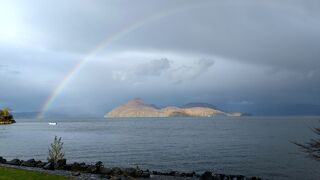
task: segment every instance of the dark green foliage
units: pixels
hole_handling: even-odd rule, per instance
[[[12,114],[11,113],[9,108],[3,108],[5,109],[0,109],[0,124],[8,124],[15,123],[15,121]]]

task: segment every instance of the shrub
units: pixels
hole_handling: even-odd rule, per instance
[[[320,161],[320,138],[318,139],[312,139],[308,142],[304,144],[302,144],[294,142],[294,144],[295,144],[300,147],[302,151],[306,153],[308,157],[312,158],[312,159]],[[313,131],[315,133],[318,135],[320,135],[320,128],[314,128]]]
[[[51,145],[49,149],[49,157],[47,158],[49,162],[57,163],[59,161],[57,160],[62,160],[64,157],[64,153],[62,152],[63,146],[63,142],[61,141],[61,137],[59,138],[56,137],[58,136],[55,136],[54,141]]]

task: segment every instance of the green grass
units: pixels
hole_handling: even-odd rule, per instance
[[[64,180],[71,179],[63,176],[62,176],[45,173],[32,171],[17,169],[14,168],[0,167],[0,179],[3,180]]]

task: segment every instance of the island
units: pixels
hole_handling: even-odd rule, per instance
[[[5,109],[0,109],[0,125],[7,124],[12,124],[16,122],[13,117],[13,116],[10,111],[9,108],[3,108]]]
[[[163,108],[159,108],[154,105],[145,103],[142,99],[136,98],[120,106],[115,108],[109,112],[105,114],[105,118],[112,118],[135,117],[201,117],[224,116],[228,116],[237,117],[246,115],[245,113],[235,112],[225,112],[219,109],[212,105],[204,103],[190,103],[181,107],[170,106]]]

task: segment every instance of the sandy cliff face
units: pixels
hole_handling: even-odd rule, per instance
[[[135,99],[130,101],[125,104],[118,107],[114,109],[105,115],[107,117],[161,117],[161,113],[155,106],[144,103],[141,99]]]
[[[149,104],[147,104],[140,99],[134,99],[114,109],[106,114],[105,117],[114,118],[119,117],[170,117],[181,116],[186,117],[190,116],[197,117],[207,117],[219,115],[232,116],[240,116],[243,114],[239,113],[227,113],[220,110],[208,107],[193,107],[181,108],[173,106],[166,107],[162,109],[156,107],[156,106]]]

